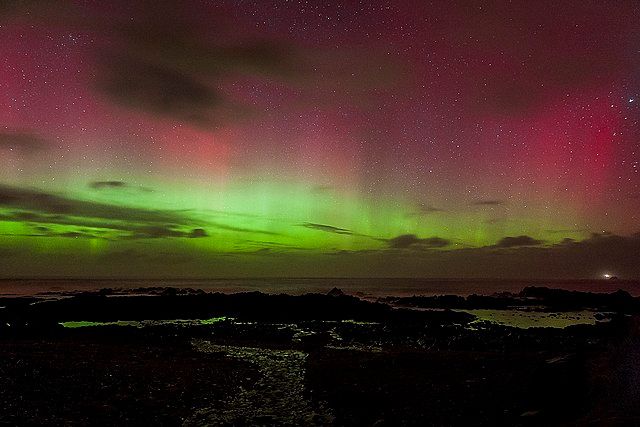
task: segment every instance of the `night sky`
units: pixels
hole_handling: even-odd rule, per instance
[[[606,273],[626,278],[640,278],[640,6],[637,1],[389,2],[365,1],[175,1],[2,1],[0,5],[0,276],[167,277],[338,276],[597,278]]]

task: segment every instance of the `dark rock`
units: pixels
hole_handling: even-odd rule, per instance
[[[345,295],[343,291],[341,289],[334,287],[334,288],[330,290],[327,294],[329,296],[335,297],[339,296],[343,296]]]

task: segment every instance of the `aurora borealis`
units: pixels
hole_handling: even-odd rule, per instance
[[[640,6],[636,1],[488,2],[135,1],[31,1],[2,1],[0,21],[0,276],[193,277],[305,276],[532,277],[592,278],[608,272],[628,278],[640,278],[640,30]]]

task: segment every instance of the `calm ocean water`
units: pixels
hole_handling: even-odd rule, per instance
[[[366,297],[455,294],[464,296],[472,294],[490,295],[499,292],[518,292],[527,286],[544,286],[579,291],[602,292],[611,292],[622,289],[636,296],[640,296],[640,281],[572,280],[538,280],[534,281],[478,279],[455,279],[349,278],[265,278],[258,279],[163,280],[79,279],[0,279],[0,296],[19,295],[38,295],[50,293],[64,293],[74,291],[92,291],[104,288],[115,288],[132,289],[158,286],[163,287],[191,288],[214,292],[232,293],[236,292],[259,291],[267,293],[285,293],[294,295],[313,292],[325,293],[334,287],[342,289],[345,293]]]

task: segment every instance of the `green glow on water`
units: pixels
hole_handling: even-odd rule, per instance
[[[133,327],[139,328],[151,326],[172,325],[182,326],[203,325],[211,325],[233,319],[224,316],[205,319],[183,320],[184,319],[166,320],[154,320],[132,321],[109,321],[105,322],[85,321],[74,321],[60,322],[59,324],[65,328],[75,329],[76,328],[110,326]]]
[[[596,323],[593,311],[559,312],[526,311],[520,310],[501,310],[475,309],[473,310],[460,310],[471,314],[477,317],[479,321],[485,321],[502,325],[526,329],[535,327],[558,328],[564,328],[568,326],[583,324],[588,325],[592,325]]]
[[[62,322],[59,324],[65,328],[70,328],[70,329],[90,327],[109,326],[119,326],[140,327],[140,322],[132,321],[123,321],[103,322],[81,321],[69,321],[67,322]]]

